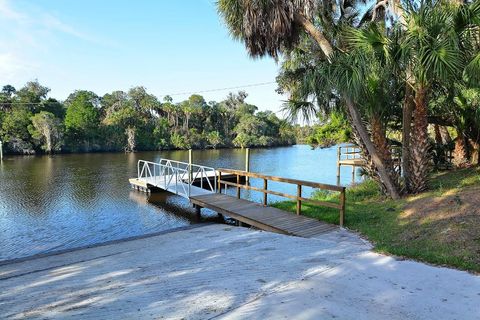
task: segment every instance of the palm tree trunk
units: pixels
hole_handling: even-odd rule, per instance
[[[438,145],[442,145],[443,143],[442,134],[441,136],[440,126],[437,124],[432,125],[434,126],[435,143]]]
[[[392,156],[389,144],[386,137],[386,133],[381,120],[378,116],[373,116],[371,120],[371,132],[373,143],[376,148],[386,167],[391,173],[392,179],[394,175],[394,170],[393,165]]]
[[[187,112],[185,119],[185,128],[187,136],[188,136],[189,132],[189,120],[190,116]]]
[[[407,186],[410,192],[415,193],[421,192],[427,189],[428,185],[428,177],[430,162],[430,156],[429,152],[430,146],[428,139],[428,120],[427,91],[425,87],[421,87],[417,89],[415,96],[414,123],[412,130],[410,151],[411,149],[410,170],[410,174],[407,181]]]
[[[393,12],[397,17],[400,24],[405,26],[406,24],[405,17],[405,13],[401,3],[403,1],[399,0],[392,0],[394,1],[389,1],[388,3],[391,7]]]
[[[455,146],[453,154],[453,164],[458,167],[460,167],[464,166],[468,164],[467,149],[466,140],[462,132],[461,131],[457,129],[457,137],[455,140]]]
[[[294,15],[296,22],[302,25],[306,32],[311,35],[318,44],[329,61],[333,53],[333,49],[329,41],[325,37],[322,32],[319,31],[312,22],[307,19],[302,15],[296,12]]]
[[[402,157],[401,161],[403,177],[407,182],[410,178],[410,168],[409,164],[411,155],[410,154],[410,145],[411,135],[412,119],[413,111],[415,106],[413,94],[413,90],[410,82],[411,72],[407,71],[407,78],[405,92],[405,97],[402,112]]]
[[[469,139],[469,143],[471,148],[470,157],[470,162],[472,165],[476,165],[480,164],[480,146],[479,142],[472,139]]]
[[[388,171],[381,157],[377,151],[369,136],[368,132],[362,121],[360,114],[352,101],[347,97],[346,102],[347,108],[355,128],[370,157],[376,168],[380,179],[385,187],[390,196],[395,200],[400,198],[399,188],[388,173]]]

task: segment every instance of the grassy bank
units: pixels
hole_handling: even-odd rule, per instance
[[[434,174],[430,183],[431,187],[429,191],[416,196],[412,196],[396,201],[390,200],[382,196],[376,184],[371,181],[367,181],[354,187],[347,189],[346,227],[359,232],[373,243],[376,251],[414,259],[438,265],[443,265],[476,272],[480,272],[480,169],[463,169],[439,173]],[[305,204],[302,211],[304,215],[333,223],[338,223],[338,210],[329,209]],[[318,191],[313,198],[326,201],[336,201],[336,195]],[[291,202],[276,203],[276,207],[295,212],[295,203]]]

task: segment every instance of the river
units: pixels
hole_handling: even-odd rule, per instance
[[[0,261],[94,244],[167,230],[196,223],[194,211],[185,199],[161,193],[148,196],[129,187],[128,179],[136,176],[136,164],[139,159],[154,161],[164,157],[187,162],[188,151],[160,151],[129,154],[117,153],[72,154],[49,156],[7,156],[0,165]],[[295,146],[265,149],[252,149],[250,169],[254,172],[332,184],[336,184],[336,148],[319,149],[313,150],[304,144]],[[239,149],[193,150],[194,163],[215,167],[241,169],[245,168],[245,151]],[[296,187],[278,183],[269,185],[273,190],[295,194]],[[350,169],[345,167],[342,171],[342,184],[350,183]],[[262,197],[258,193],[245,191],[241,196],[258,201]],[[206,212],[205,219],[215,219],[216,215]],[[269,201],[278,201],[277,197],[270,197]],[[306,189],[305,196],[313,191]]]

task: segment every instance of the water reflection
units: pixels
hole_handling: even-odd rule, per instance
[[[15,258],[53,250],[64,249],[166,230],[191,224],[197,222],[195,212],[184,198],[163,193],[147,195],[131,190],[127,180],[137,174],[137,161],[141,159],[157,161],[161,158],[169,158],[181,161],[188,161],[188,151],[164,151],[129,154],[115,153],[44,156],[6,157],[0,164],[0,260]],[[307,145],[282,148],[251,150],[251,171],[294,178],[334,184],[336,180],[336,149],[311,150]],[[208,166],[241,169],[245,167],[245,150],[230,150],[206,150],[193,152],[194,162]],[[269,186],[280,192],[295,194],[295,186],[273,183]],[[261,202],[262,195],[257,192],[242,190],[242,196]],[[219,221],[217,215],[205,210],[204,215],[207,220]],[[261,187],[262,181],[251,180],[253,186]],[[284,199],[269,195],[269,202]],[[350,174],[343,174],[345,184]],[[234,189],[230,187],[229,192],[234,193]],[[306,196],[312,190],[306,190]]]

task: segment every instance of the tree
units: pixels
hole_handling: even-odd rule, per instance
[[[248,51],[251,56],[263,56],[268,55],[277,58],[282,48],[292,48],[299,40],[299,35],[298,30],[303,29],[313,37],[327,58],[333,54],[333,48],[322,32],[311,22],[316,12],[316,7],[317,1],[313,0],[284,1],[282,0],[260,1],[234,0],[219,0],[217,4],[219,12],[229,28],[234,38],[243,41]]]
[[[48,98],[41,103],[38,108],[39,112],[43,111],[51,113],[55,115],[55,117],[59,118],[60,119],[64,119],[66,111],[65,106],[57,100],[52,98]]]
[[[244,42],[246,48],[251,56],[261,56],[268,55],[277,58],[280,51],[288,51],[297,45],[301,39],[298,30],[302,30],[309,34],[320,48],[324,59],[330,62],[335,52],[333,47],[322,31],[313,24],[313,17],[317,11],[316,2],[312,0],[294,1],[287,1],[277,0],[271,1],[221,0],[217,2],[219,12],[225,21],[233,37]],[[370,156],[377,170],[379,176],[392,198],[399,198],[399,191],[398,187],[389,174],[385,165],[370,138],[369,134],[362,121],[361,115],[354,102],[353,98],[348,91],[340,91],[354,128],[361,140],[364,148]],[[329,3],[330,18],[322,18],[322,23],[327,24],[336,13],[333,9],[333,4]]]
[[[11,107],[13,95],[16,93],[16,89],[12,86],[10,85],[6,85],[2,87],[2,91],[0,93],[0,112],[9,110]]]
[[[237,135],[233,141],[234,145],[239,146],[242,148],[251,146],[260,145],[260,138],[264,135],[265,129],[265,123],[258,118],[253,115],[247,114],[241,118],[234,130]]]
[[[206,106],[206,103],[203,97],[199,95],[191,95],[188,100],[181,103],[180,106],[185,116],[184,127],[184,129],[187,134],[188,135],[190,127],[189,124],[191,116],[197,114],[201,113]]]
[[[462,75],[480,73],[480,63],[474,62],[480,56],[471,42],[478,42],[478,22],[480,18],[480,2],[469,5],[462,5],[445,3],[440,1],[425,1],[417,5],[411,5],[406,21],[409,27],[405,30],[404,38],[402,42],[401,53],[407,66],[413,77],[414,104],[413,117],[413,122],[410,145],[410,173],[407,180],[407,186],[411,192],[416,193],[424,191],[427,187],[430,159],[430,146],[428,132],[429,99],[435,86],[444,84],[448,86],[452,83],[461,80]]]
[[[314,147],[330,147],[337,144],[344,143],[351,141],[351,129],[344,114],[340,112],[336,111],[331,113],[330,117],[325,122],[320,125],[314,127],[314,131],[307,137],[307,142]]]
[[[81,149],[88,151],[92,150],[92,145],[97,135],[100,124],[98,110],[94,105],[98,100],[98,96],[89,91],[76,91],[68,97],[66,101],[67,108],[65,118],[65,125],[66,135],[73,150],[77,150],[77,148],[82,147]]]
[[[134,152],[136,148],[136,134],[137,126],[141,120],[138,113],[139,107],[135,108],[132,100],[129,100],[128,94],[122,91],[116,91],[111,94],[106,94],[102,99],[102,107],[106,110],[106,114],[103,123],[107,125],[119,126],[123,129],[127,138],[125,149],[126,152]]]
[[[212,131],[207,134],[207,139],[210,145],[215,149],[222,142],[222,138],[219,133],[218,131]]]
[[[26,85],[16,92],[17,99],[19,104],[23,107],[27,109],[32,112],[37,112],[39,108],[39,104],[45,99],[50,91],[50,89],[41,85],[36,79],[35,81],[31,81],[26,83]]]
[[[63,132],[62,123],[60,119],[56,118],[54,114],[46,111],[42,111],[31,117],[32,126],[29,126],[29,130],[33,138],[39,140],[41,144],[42,149],[49,154],[55,151],[59,151],[61,148]]]
[[[31,123],[30,119],[32,115],[29,111],[23,108],[16,108],[5,115],[2,122],[2,126],[0,132],[1,140],[7,143],[7,148],[15,153],[30,154],[34,153],[33,147],[31,143],[31,137],[28,128]]]

